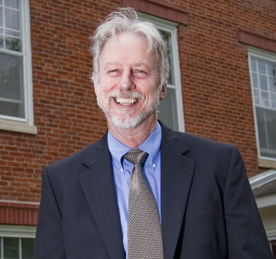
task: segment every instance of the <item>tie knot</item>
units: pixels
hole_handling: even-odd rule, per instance
[[[124,158],[128,160],[130,162],[135,165],[136,164],[140,164],[138,165],[142,166],[146,159],[148,155],[149,154],[139,149],[134,149],[136,150],[131,150],[124,155]]]

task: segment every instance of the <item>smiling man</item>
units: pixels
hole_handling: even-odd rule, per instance
[[[157,110],[160,101],[165,98],[169,66],[167,58],[166,45],[160,34],[153,24],[139,20],[136,12],[130,8],[122,8],[117,12],[111,13],[95,32],[91,49],[93,56],[93,80],[99,106],[107,117],[108,131],[99,141],[71,156],[46,167],[43,172],[43,183],[35,252],[35,259],[50,258],[137,259],[268,259],[272,258],[262,223],[250,188],[241,156],[235,147],[199,138],[188,134],[172,131],[158,121]]]
[[[148,137],[155,127],[157,122],[157,109],[160,100],[164,99],[166,90],[166,84],[161,85],[160,75],[156,53],[148,49],[148,44],[146,38],[133,32],[123,32],[107,41],[102,50],[99,62],[99,76],[98,80],[94,82],[98,103],[101,108],[107,117],[108,127],[112,135],[118,140],[131,148],[136,148]]]

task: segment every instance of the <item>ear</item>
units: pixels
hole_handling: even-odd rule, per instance
[[[167,91],[167,84],[164,84],[162,87],[161,91],[160,92],[160,100],[163,100],[165,98]]]

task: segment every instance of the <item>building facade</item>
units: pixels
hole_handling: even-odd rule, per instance
[[[91,80],[92,59],[90,53],[90,37],[97,26],[106,15],[119,7],[130,6],[140,11],[140,18],[154,22],[163,35],[167,43],[171,68],[166,99],[161,102],[159,118],[171,128],[219,141],[236,145],[243,156],[248,176],[251,181],[272,248],[276,246],[276,192],[275,188],[276,148],[276,0],[259,1],[255,0],[206,1],[150,0],[80,0],[0,0],[0,252],[0,259],[9,254],[16,258],[32,258],[32,250],[40,199],[42,169],[48,164],[61,159],[98,140],[105,132],[107,128],[104,116],[98,108]]]

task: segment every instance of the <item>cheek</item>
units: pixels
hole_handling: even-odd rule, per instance
[[[101,92],[106,95],[110,92],[116,89],[117,89],[118,82],[116,80],[104,79],[103,79],[100,84]]]

